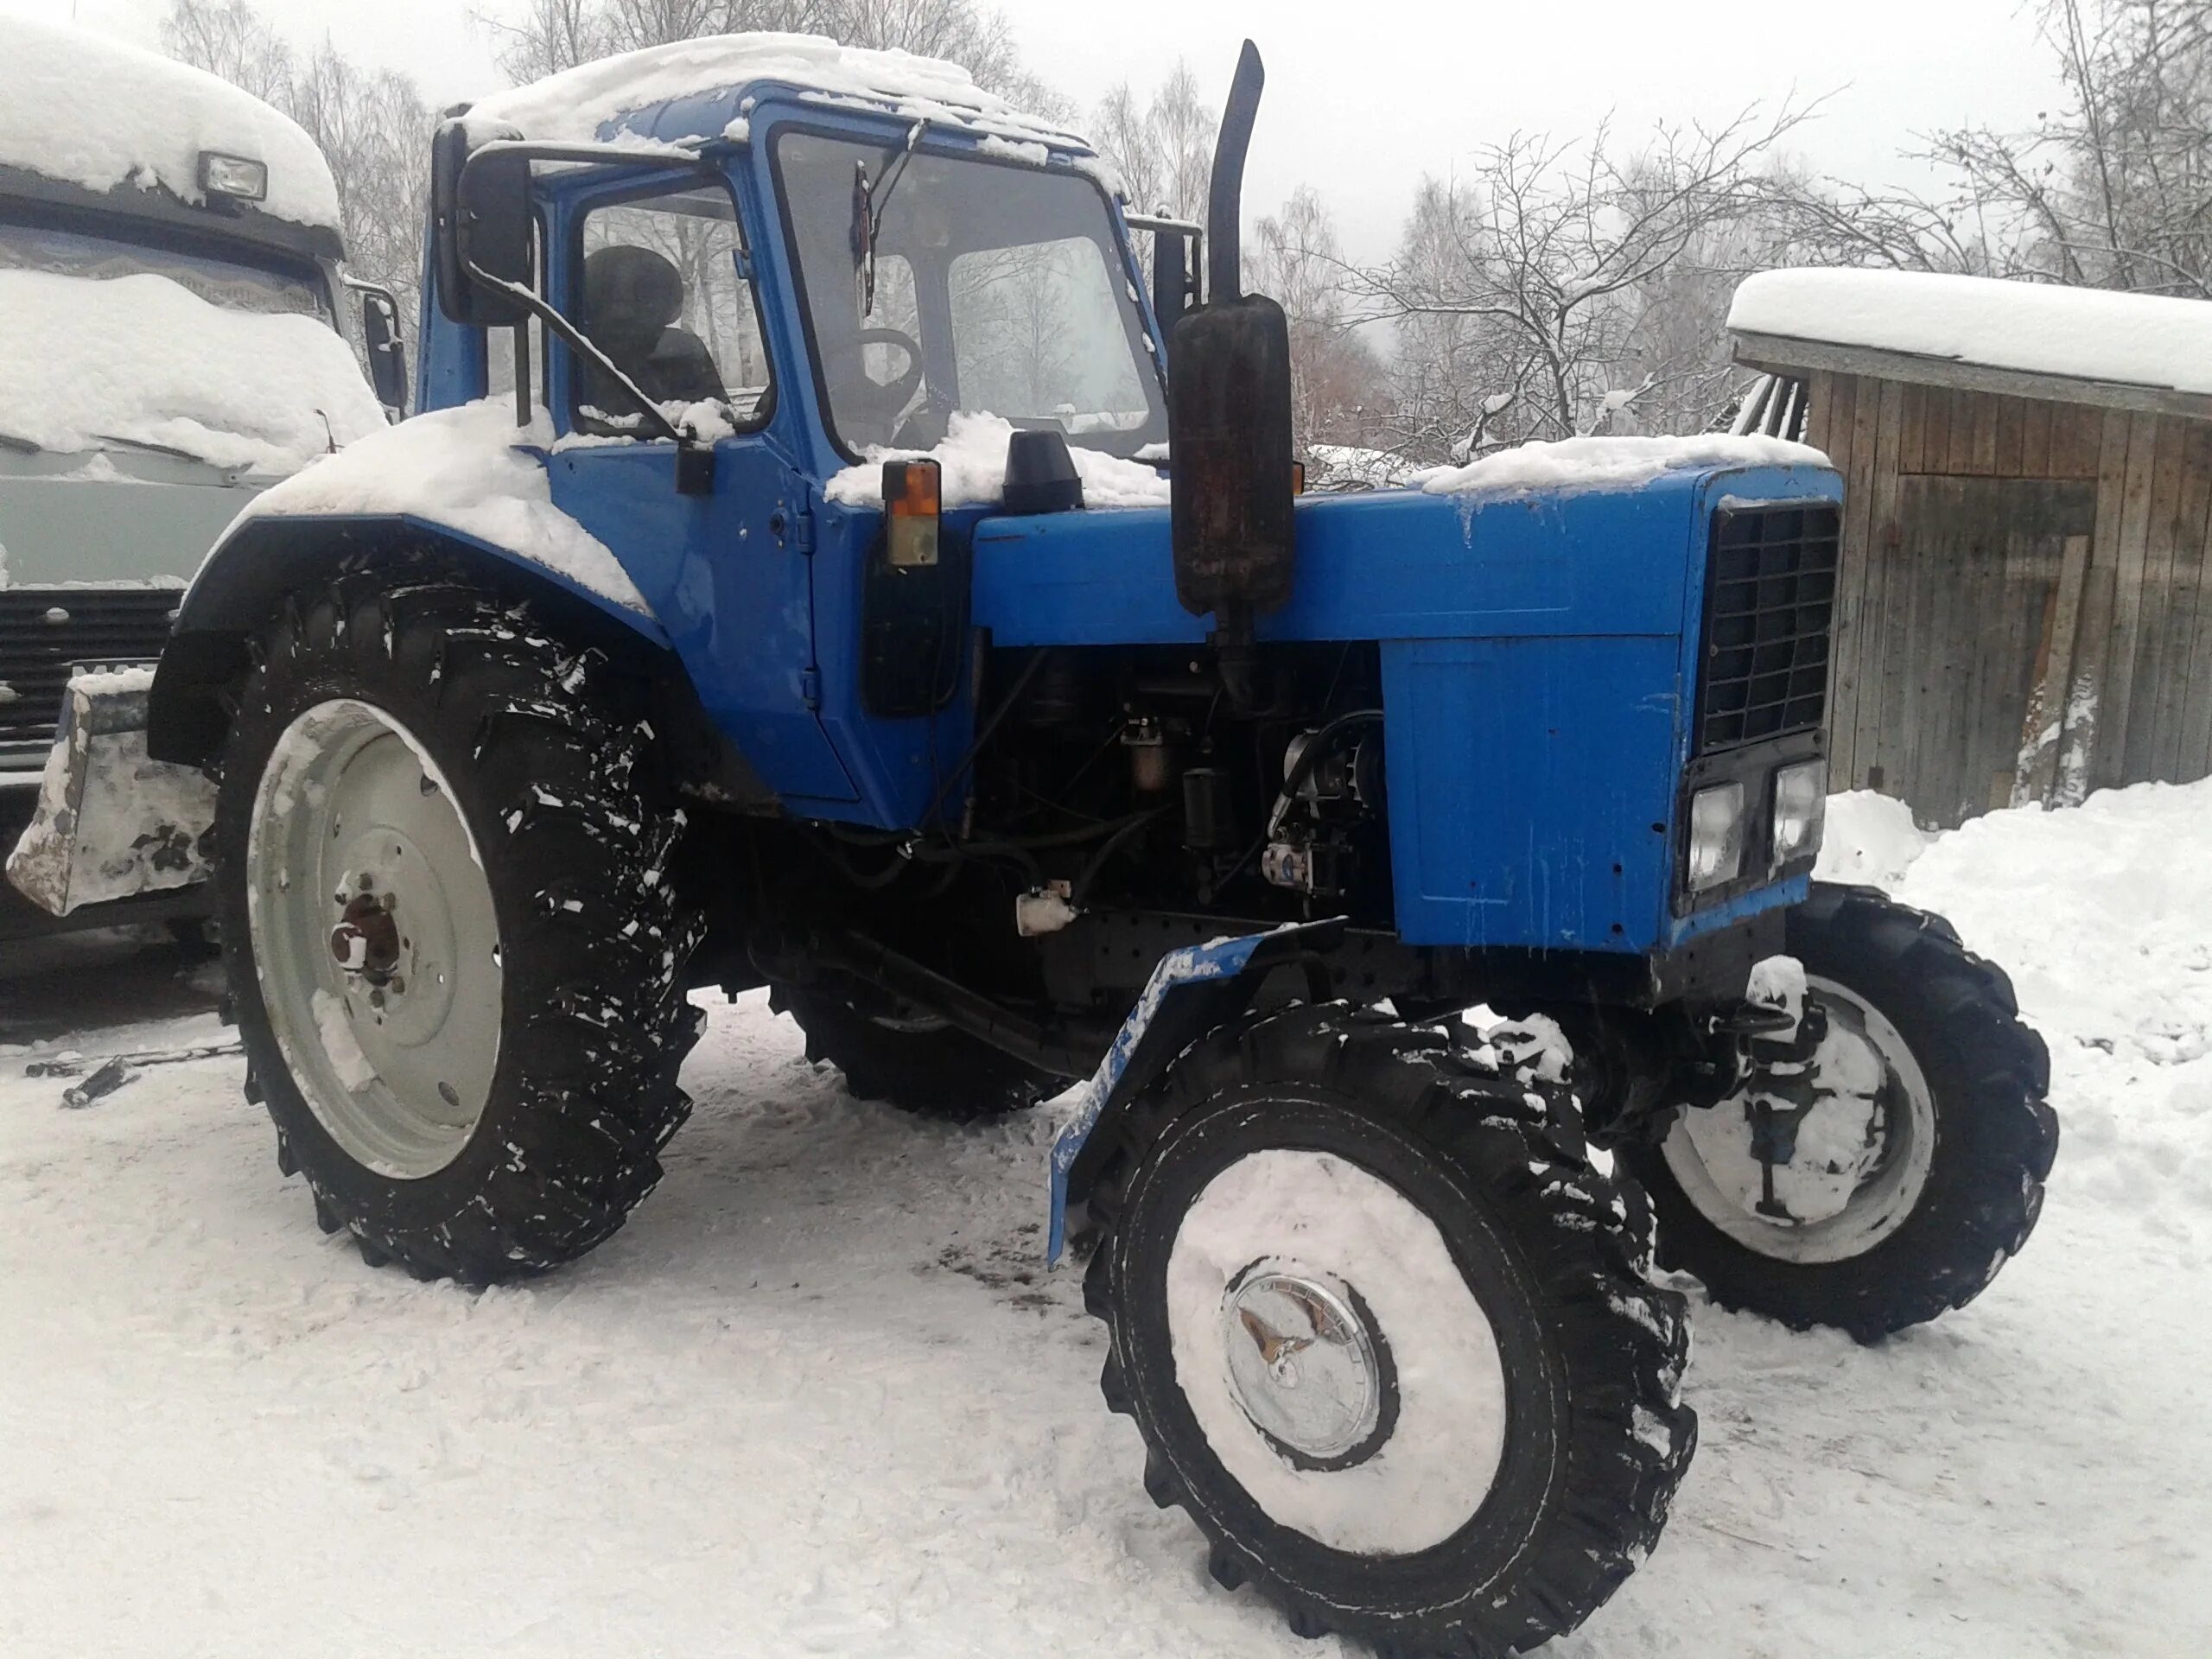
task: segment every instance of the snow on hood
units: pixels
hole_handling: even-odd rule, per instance
[[[1572,494],[1633,490],[1674,471],[1711,467],[1827,467],[1827,456],[1812,447],[1772,438],[1706,435],[1673,437],[1589,437],[1526,444],[1491,454],[1465,466],[1426,469],[1408,480],[1427,493],[1450,494]]]
[[[1746,279],[1737,289],[1727,323],[1732,330],[1885,351],[2008,370],[2212,395],[2212,302],[1954,275],[1874,270],[1799,269],[1763,272]]]
[[[946,509],[999,502],[1002,498],[1011,423],[991,414],[959,411],[950,416],[946,439],[928,451],[868,447],[865,462],[842,469],[830,479],[824,491],[829,499],[845,505],[881,508],[881,462],[889,460],[934,459],[942,468],[941,504]],[[1163,506],[1170,504],[1170,482],[1151,466],[1071,444],[1070,453],[1083,484],[1084,506],[1099,508]]]
[[[611,550],[552,502],[549,479],[542,461],[521,446],[548,449],[554,437],[550,416],[542,407],[531,427],[518,428],[511,399],[481,400],[422,415],[374,432],[262,493],[246,506],[221,540],[252,518],[285,515],[404,514],[441,525],[513,552],[622,607],[650,617],[651,609]]]
[[[0,270],[0,430],[60,454],[97,448],[107,438],[177,450],[218,467],[282,474],[384,426],[384,415],[344,339],[326,322],[307,315],[245,313],[213,305],[167,277],[145,272],[107,280],[28,270]]]
[[[835,98],[888,105],[906,115],[1007,138],[1088,147],[1082,141],[978,86],[964,67],[902,51],[849,48],[821,35],[758,32],[712,36],[653,47],[584,64],[522,87],[490,95],[471,107],[469,118],[508,123],[531,140],[555,143],[590,142],[605,125],[630,112],[671,99],[732,91],[753,82],[779,81]]]
[[[145,188],[159,185],[186,202],[199,203],[198,155],[207,149],[261,161],[269,168],[269,194],[261,211],[296,224],[336,229],[340,222],[336,189],[325,159],[304,130],[270,106],[213,75],[137,48],[67,27],[0,15],[0,163],[103,193],[129,181]]]

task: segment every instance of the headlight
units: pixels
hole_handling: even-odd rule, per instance
[[[1827,777],[1825,760],[1815,760],[1783,767],[1775,772],[1772,842],[1772,860],[1777,865],[1818,851],[1824,822]]]
[[[264,162],[211,151],[201,151],[198,157],[199,184],[204,194],[248,201],[261,201],[266,199],[268,181],[267,167]]]
[[[1744,791],[1741,784],[1731,782],[1698,791],[1691,801],[1688,872],[1689,891],[1700,892],[1733,881],[1741,872],[1744,850]]]

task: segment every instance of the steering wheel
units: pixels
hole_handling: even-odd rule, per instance
[[[855,411],[870,424],[884,429],[887,438],[890,424],[906,407],[924,376],[924,361],[919,342],[902,330],[887,327],[865,327],[844,341],[841,354],[849,359],[852,373],[844,378],[844,389],[865,406]],[[867,372],[862,353],[868,346],[891,346],[906,354],[906,369],[889,383],[875,381]]]

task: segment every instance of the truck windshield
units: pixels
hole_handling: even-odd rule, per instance
[[[1160,381],[1103,195],[1090,181],[1074,174],[917,149],[884,186],[906,147],[902,140],[880,145],[789,130],[777,139],[774,162],[835,439],[853,455],[872,448],[926,448],[943,440],[953,412],[992,413],[1021,427],[1055,427],[1075,443],[1127,456],[1166,436]],[[872,283],[859,192],[875,188]]]
[[[329,300],[321,282],[263,266],[170,251],[72,231],[0,220],[0,270],[20,270],[100,281],[146,273],[164,277],[211,304],[230,310],[264,315],[305,315],[329,323],[332,319]]]

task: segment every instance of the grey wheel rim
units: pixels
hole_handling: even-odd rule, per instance
[[[490,885],[473,836],[446,779],[419,741],[391,713],[355,699],[332,699],[299,714],[277,741],[257,785],[245,861],[251,950],[263,1003],[295,1082],[320,1125],[346,1154],[372,1172],[395,1179],[421,1179],[447,1166],[470,1141],[486,1108],[497,1065],[503,999],[501,944]]]
[[[1814,1065],[1825,1097],[1819,1110],[1839,1112],[1848,1136],[1828,1135],[1829,1159],[1822,1164],[1815,1141],[1800,1136],[1806,1167],[1790,1169],[1810,1202],[1796,1201],[1792,1219],[1770,1217],[1754,1207],[1760,1181],[1742,1093],[1710,1108],[1684,1111],[1661,1148],[1668,1165],[1691,1205],[1718,1230],[1758,1255],[1800,1265],[1823,1265],[1860,1256],[1890,1238],[1909,1220],[1926,1191],[1939,1135],[1933,1093],[1909,1045],[1890,1020],[1859,993],[1835,981],[1810,974],[1807,997],[1825,1006],[1830,1030]]]

